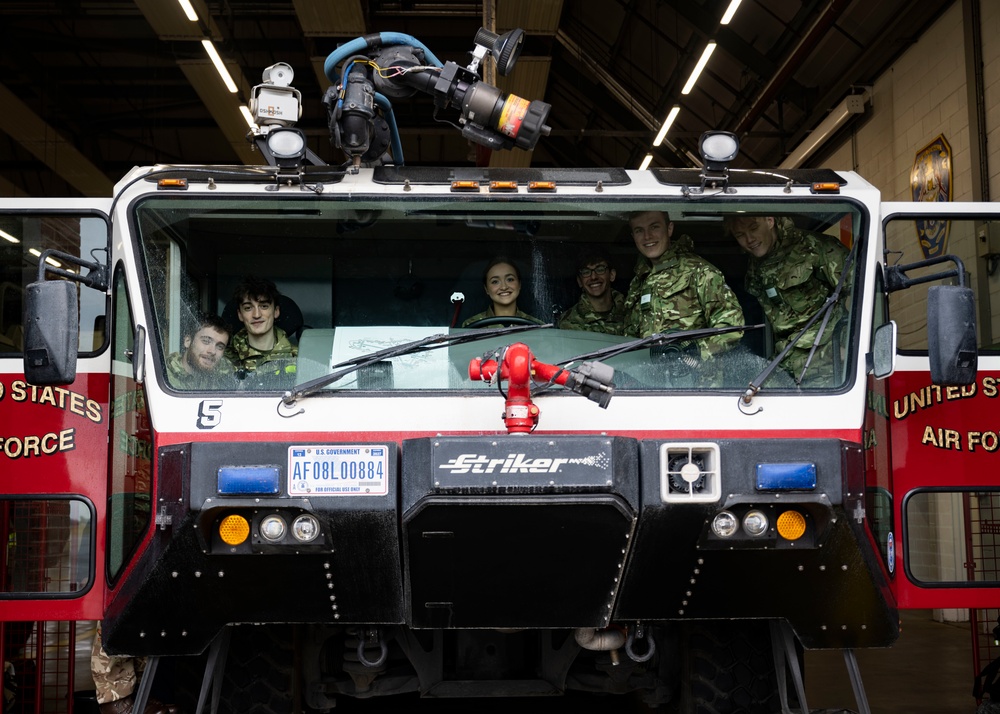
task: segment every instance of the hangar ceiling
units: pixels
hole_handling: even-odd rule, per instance
[[[955,0],[743,0],[730,25],[719,24],[731,0],[500,0],[441,2],[365,0],[190,0],[198,21],[188,20],[177,0],[4,0],[0,5],[0,196],[108,196],[115,181],[134,165],[158,163],[260,163],[243,139],[248,127],[238,110],[267,66],[283,61],[295,68],[294,86],[303,93],[303,121],[311,149],[332,164],[344,160],[330,145],[321,98],[329,83],[321,77],[323,59],[343,42],[371,32],[402,32],[416,37],[441,60],[468,65],[476,30],[485,24],[500,32],[519,26],[527,32],[523,53],[512,74],[496,82],[507,92],[551,103],[550,132],[531,153],[476,151],[451,125],[433,120],[431,99],[422,95],[393,102],[407,164],[578,166],[636,166],[651,152],[654,166],[692,166],[699,134],[710,127],[735,131],[743,138],[739,167],[776,166],[847,96],[864,92]],[[209,38],[239,87],[235,94],[226,91],[202,44]],[[704,71],[688,95],[680,92],[710,40],[717,45]],[[654,139],[670,108],[680,109],[663,143],[654,149]]]

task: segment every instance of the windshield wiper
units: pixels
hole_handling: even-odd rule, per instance
[[[813,341],[811,349],[801,372],[797,378],[793,374],[796,384],[800,385],[825,332],[834,308],[839,302],[841,293],[847,281],[856,253],[858,245],[857,241],[845,260],[843,269],[833,290],[820,308],[790,340],[786,346],[781,350],[749,384],[746,390],[739,400],[741,411],[744,406],[748,406],[766,381],[809,329],[822,317],[822,322]]]
[[[450,345],[477,341],[531,330],[554,327],[552,323],[534,325],[521,325],[491,329],[473,329],[463,333],[439,334],[401,344],[356,357],[333,366],[334,371],[327,375],[309,381],[297,386],[294,391],[286,392],[280,400],[284,405],[291,406],[299,399],[306,397],[350,374],[380,361],[431,350]]]
[[[766,326],[762,324],[707,328],[670,332],[655,333],[649,336],[610,346],[588,353],[582,354],[558,363],[563,366],[579,361],[590,360],[602,360],[642,349],[646,347],[664,345],[679,341],[690,341],[727,333],[757,329],[762,329]]]

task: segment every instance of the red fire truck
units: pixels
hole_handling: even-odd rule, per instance
[[[865,709],[852,651],[895,642],[900,608],[967,608],[996,604],[1000,583],[985,571],[949,570],[933,530],[943,516],[996,498],[998,362],[977,350],[972,292],[962,259],[897,251],[923,231],[949,231],[951,244],[974,246],[1000,214],[991,204],[883,203],[877,190],[856,173],[830,170],[742,171],[731,167],[737,137],[716,133],[702,137],[702,169],[518,169],[407,167],[390,104],[415,92],[428,93],[470,140],[496,150],[532,147],[547,131],[548,105],[506,94],[478,78],[477,63],[489,53],[508,72],[520,37],[480,32],[471,66],[442,63],[413,37],[391,33],[354,40],[327,59],[329,127],[346,164],[326,166],[306,146],[289,66],[270,67],[254,92],[255,142],[267,166],[164,165],[134,169],[104,200],[4,200],[0,208],[0,521],[6,544],[0,574],[5,661],[15,662],[31,635],[21,622],[101,620],[106,652],[173,662],[174,680],[188,682],[190,712],[219,684],[222,711],[330,711],[339,699],[419,693],[423,697],[529,696],[582,691],[636,696],[650,706],[697,712],[770,711],[804,696],[800,664],[802,648],[841,648]],[[592,251],[603,252],[623,291],[637,257],[628,218],[654,210],[725,276],[745,314],[743,325],[628,336],[559,328],[559,316],[580,298],[578,261]],[[777,216],[803,234],[833,236],[847,255],[827,298],[792,339],[778,340],[744,285],[749,260],[723,226],[732,215]],[[274,321],[296,347],[296,356],[220,372],[214,384],[192,387],[168,370],[197,315],[212,312],[238,328],[233,290],[246,275],[267,277],[281,290]],[[499,254],[521,269],[518,308],[537,319],[464,321],[487,307],[482,268]],[[732,332],[730,349],[707,355],[699,345]],[[975,546],[991,553],[995,534],[982,532]],[[789,354],[805,352],[806,368],[791,370]]]

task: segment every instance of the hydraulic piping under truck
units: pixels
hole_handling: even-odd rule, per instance
[[[531,169],[406,167],[391,102],[422,92],[471,141],[493,149],[532,149],[548,131],[549,105],[510,95],[478,78],[478,65],[489,53],[505,75],[516,61],[523,34],[482,31],[468,67],[441,61],[411,36],[385,32],[348,42],[328,58],[326,104],[332,141],[348,158],[343,166],[326,165],[307,148],[291,67],[272,65],[253,93],[253,142],[267,166],[162,165],[132,170],[106,200],[4,200],[0,205],[4,273],[0,366],[0,503],[4,532],[3,621],[100,619],[108,653],[150,657],[138,710],[167,655],[180,704],[195,712],[217,685],[213,711],[330,711],[340,699],[416,693],[424,697],[517,697],[578,691],[620,694],[677,712],[770,712],[807,707],[800,668],[804,648],[843,649],[859,711],[868,710],[853,650],[891,645],[899,635],[899,608],[996,606],[998,581],[967,582],[933,567],[921,527],[939,504],[995,498],[996,422],[987,416],[999,374],[977,351],[973,300],[962,262],[950,254],[904,264],[886,248],[894,235],[948,226],[953,238],[995,220],[988,204],[882,203],[877,190],[852,171],[742,171],[729,166],[739,147],[732,133],[702,137],[703,169]],[[741,303],[746,324],[630,337],[554,327],[555,317],[579,298],[578,259],[597,247],[627,281],[636,258],[629,217],[658,210],[724,275]],[[845,259],[828,297],[795,335],[780,342],[744,286],[748,260],[723,225],[735,215],[779,216],[801,235],[827,234],[842,243]],[[240,328],[231,294],[249,273],[273,280],[281,292],[273,317],[298,352],[192,386],[167,366],[191,344],[188,327],[199,313],[215,313]],[[518,308],[543,319],[498,318],[458,327],[484,306],[482,267],[498,253],[524,266]],[[926,303],[928,318],[907,336],[923,346],[897,350],[896,309]],[[740,337],[729,350],[708,352],[699,346],[733,331]],[[790,272],[783,290],[811,277],[807,269]],[[792,352],[811,354],[804,369],[789,369]]]

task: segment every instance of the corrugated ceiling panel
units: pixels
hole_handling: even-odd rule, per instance
[[[498,33],[515,28],[522,28],[527,34],[544,35],[553,35],[557,30],[562,12],[563,0],[497,0],[497,23]]]
[[[161,40],[182,40],[199,41],[207,37],[203,25],[207,27],[212,40],[220,40],[222,36],[203,0],[190,0],[199,18],[199,22],[191,22],[185,15],[179,4],[173,0],[133,0]]]
[[[26,104],[5,86],[0,84],[0,105],[5,109],[0,114],[0,128],[84,195],[92,197],[111,196],[113,183],[71,143],[44,121]]]
[[[293,0],[293,4],[305,36],[343,36],[356,37],[366,34],[364,14],[359,0],[343,0],[320,2],[316,0]]]

